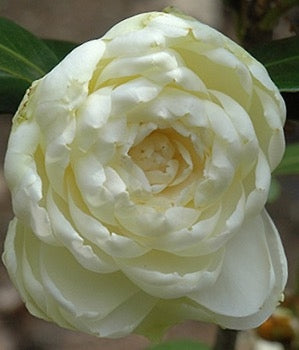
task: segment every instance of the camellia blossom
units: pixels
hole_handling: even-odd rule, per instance
[[[271,314],[279,302],[286,283],[287,265],[279,234],[264,208],[270,186],[271,172],[281,160],[284,150],[283,124],[285,120],[285,104],[264,67],[239,46],[217,31],[187,16],[155,12],[141,14],[118,23],[100,39],[87,42],[75,49],[53,70],[29,88],[14,118],[5,163],[5,174],[11,192],[15,217],[9,225],[3,258],[11,278],[30,312],[40,318],[53,321],[61,326],[105,337],[121,337],[133,332],[148,335],[186,319],[200,320],[216,323],[226,328],[245,329],[257,326]]]

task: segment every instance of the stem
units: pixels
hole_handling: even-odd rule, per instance
[[[233,350],[235,349],[235,345],[238,332],[239,331],[227,329],[223,329],[219,327],[218,329],[216,342],[214,346],[213,350]]]

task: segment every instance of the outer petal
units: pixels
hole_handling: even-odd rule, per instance
[[[243,329],[255,327],[269,317],[275,307],[279,302],[286,283],[287,275],[287,265],[286,258],[281,243],[279,235],[268,214],[264,211],[261,215],[247,222],[240,231],[227,245],[226,255],[223,264],[223,268],[218,280],[212,288],[208,288],[197,295],[193,295],[192,299],[211,311],[212,316],[215,321],[225,327],[237,329]]]
[[[38,147],[39,129],[35,122],[26,121],[13,130],[10,137],[5,162],[5,174],[8,185],[11,190],[14,212],[26,225],[30,225],[35,233],[44,241],[59,244],[53,236],[48,214],[41,204],[44,188],[47,187],[47,179],[41,179],[37,169],[36,158],[36,151]]]
[[[63,318],[74,327],[99,336],[111,335],[111,333],[119,333],[119,336],[128,334],[132,329],[124,331],[124,323],[120,328],[112,323],[107,325],[108,319],[117,320],[113,315],[117,309],[123,322],[126,314],[131,314],[131,318],[130,322],[138,324],[143,317],[145,317],[155,303],[155,298],[146,296],[120,272],[105,274],[95,273],[82,268],[73,258],[71,255],[62,250],[57,250],[49,246],[43,245],[41,252],[43,258],[40,261],[40,265],[43,287],[48,298],[53,300],[58,307]],[[143,300],[143,307],[139,308],[138,299]],[[67,266],[68,278],[65,275],[65,271],[61,266]],[[51,314],[51,310],[48,311],[55,321],[55,315]],[[102,334],[102,327],[105,327],[105,334]],[[113,330],[107,328],[112,326]],[[55,259],[52,258],[55,253]]]
[[[95,69],[105,50],[105,43],[101,40],[92,40],[81,45],[72,51],[66,58],[41,80],[38,86],[34,97],[38,104],[38,112],[50,110],[49,105],[54,103],[63,108],[70,110],[79,106],[87,95],[88,91],[88,84],[93,74]],[[46,112],[43,116],[42,112],[39,116],[40,123],[45,126],[54,116],[48,120],[49,114]],[[82,57],[84,57],[84,64],[82,64]]]
[[[31,268],[29,267],[25,257],[24,242],[24,237],[26,233],[25,227],[15,218],[10,222],[5,242],[4,251],[2,258],[11,279],[18,290],[29,311],[35,316],[46,320],[50,320],[49,316],[46,313],[46,303],[45,296],[43,292],[43,288],[39,280],[35,277]],[[35,248],[38,241],[37,239],[32,241],[32,247]],[[38,255],[38,250],[35,250],[36,256]]]
[[[171,15],[166,13],[158,12],[150,12],[137,15],[129,18],[125,21],[119,23],[114,26],[106,33],[104,38],[112,39],[116,37],[121,37],[126,34],[135,31],[139,30],[145,27],[149,27],[151,29],[158,29],[158,31],[163,33],[163,36],[173,37],[184,36],[188,34],[188,30],[191,24],[179,17]]]
[[[89,271],[81,267],[73,257],[63,249],[45,244],[40,241],[15,218],[10,225],[5,244],[5,252],[2,257],[14,284],[18,289],[30,312],[36,316],[46,320],[51,320],[63,327],[73,329],[80,329],[86,332],[101,336],[118,337],[126,335],[132,332],[157,302],[155,298],[142,292],[121,273],[105,274],[100,274]]]

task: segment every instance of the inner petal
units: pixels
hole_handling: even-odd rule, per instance
[[[175,149],[173,145],[167,136],[157,131],[151,134],[147,137],[141,142],[130,150],[130,155],[135,161],[144,171],[155,170],[160,170],[165,171],[168,162],[174,157]]]
[[[151,186],[152,193],[160,193],[165,190],[167,186],[176,187],[189,179],[192,173],[196,172],[200,177],[203,162],[196,152],[190,139],[181,135],[172,129],[156,129],[128,151],[128,154],[133,162],[143,171]]]

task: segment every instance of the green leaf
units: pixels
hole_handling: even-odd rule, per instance
[[[59,61],[60,61],[69,53],[76,47],[78,46],[78,44],[72,42],[59,40],[53,39],[43,39],[44,43],[54,52]]]
[[[15,111],[25,91],[33,81],[41,77],[57,64],[59,61],[54,52],[41,40],[36,37],[32,34],[8,19],[0,18],[0,113],[5,112],[9,113]]]
[[[265,65],[272,79],[281,91],[285,91],[294,92],[299,91],[299,37],[293,37],[274,41],[251,49],[252,55],[262,63]]]
[[[174,341],[164,342],[158,345],[153,346],[147,349],[150,350],[207,350],[211,349],[207,346],[201,343],[187,340],[180,340],[178,341]]]
[[[299,174],[299,143],[294,143],[292,144],[291,144],[286,147],[286,151],[282,161],[278,167],[274,172],[275,175],[290,175]]]
[[[269,192],[268,199],[268,203],[273,203],[280,197],[281,193],[281,188],[280,184],[276,178],[272,178],[272,179]]]

